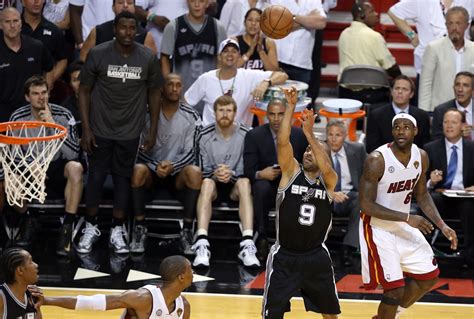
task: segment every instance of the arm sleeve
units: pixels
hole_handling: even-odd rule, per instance
[[[431,110],[432,93],[434,76],[436,68],[437,62],[436,54],[433,49],[432,45],[428,45],[425,50],[423,57],[423,63],[420,77],[419,92],[419,97],[418,106],[422,109],[427,110]]]
[[[155,160],[149,155],[141,151],[139,151],[138,154],[138,161],[144,164],[151,170],[156,173],[156,169],[160,162],[156,160]]]
[[[373,42],[372,45],[373,52],[379,65],[384,69],[386,70],[390,68],[396,64],[396,60],[395,59],[391,53],[388,48],[385,40],[381,34],[379,33],[374,33],[375,37]]]
[[[202,136],[198,137],[199,143],[199,149],[198,162],[203,174],[203,178],[212,178],[213,172],[211,160],[210,156],[211,156],[206,148],[206,146],[203,142]]]
[[[173,162],[174,172],[173,170],[172,176],[178,173],[187,165],[191,165],[194,161],[196,144],[195,144],[200,125],[200,120],[196,118],[196,122],[188,126],[187,131],[186,129],[183,151],[180,155],[181,155],[177,160]]]
[[[63,158],[69,160],[74,160],[78,159],[80,150],[79,139],[78,134],[76,128],[76,122],[73,116],[70,112],[67,112],[64,118],[65,119],[64,123],[57,123],[67,128],[68,133],[66,138],[63,144],[60,149]]]
[[[165,27],[163,34],[161,46],[161,52],[167,55],[172,56],[174,51],[175,41],[176,19],[174,19],[169,22]]]
[[[246,81],[249,81],[251,84],[252,89],[253,89],[261,82],[266,79],[270,78],[273,72],[274,71],[267,71],[255,70],[247,69],[243,69],[240,71],[245,72],[246,77]]]

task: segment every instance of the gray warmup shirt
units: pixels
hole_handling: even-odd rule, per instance
[[[162,161],[167,160],[172,162],[174,170],[171,175],[179,173],[186,165],[193,164],[195,160],[195,141],[201,124],[201,120],[198,112],[193,108],[181,103],[178,109],[171,119],[166,119],[161,110],[160,112],[157,135],[155,145],[150,152],[145,153],[140,151],[138,157],[139,161],[145,163],[151,170],[155,171],[158,164]],[[145,136],[149,129],[149,121],[147,121],[147,126],[144,131]]]
[[[230,139],[225,140],[217,129],[217,124],[213,123],[203,128],[198,137],[198,148],[199,152],[198,161],[203,173],[203,177],[207,178],[211,178],[214,172],[218,167],[219,164],[225,164],[231,167],[234,173],[230,181],[235,182],[238,177],[243,175],[243,161],[244,139],[249,129],[237,122],[234,122],[235,130],[233,135]]]
[[[135,47],[130,56],[124,58],[115,47],[115,39],[101,44],[91,49],[80,75],[81,84],[92,86],[90,117],[90,124],[93,133],[99,137],[117,140],[127,140],[139,137],[144,127],[148,93],[148,88],[160,86],[163,82],[160,65],[154,53],[140,44],[135,43]]]

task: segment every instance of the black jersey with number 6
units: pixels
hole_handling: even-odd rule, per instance
[[[323,244],[327,237],[332,225],[332,214],[331,199],[328,195],[322,176],[317,177],[315,180],[311,180],[306,176],[302,167],[299,170],[284,189],[278,189],[277,200],[276,204],[277,208],[277,241],[283,248],[297,252],[302,252],[311,250]]]

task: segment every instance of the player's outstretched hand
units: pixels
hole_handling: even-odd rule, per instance
[[[433,231],[434,227],[428,220],[421,216],[415,215],[410,215],[408,220],[407,223],[411,226],[420,230],[423,234],[427,235]]]
[[[456,250],[457,249],[458,241],[457,235],[455,231],[445,224],[440,228],[440,229],[443,234],[451,243],[450,247],[452,250]]]
[[[296,105],[298,98],[298,93],[295,87],[291,87],[290,89],[283,89],[284,93],[285,93],[285,97],[288,103],[292,105]]]

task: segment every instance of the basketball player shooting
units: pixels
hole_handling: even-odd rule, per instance
[[[325,319],[336,319],[340,309],[329,252],[324,243],[332,221],[332,210],[331,205],[334,188],[337,182],[337,176],[331,165],[331,161],[322,143],[314,137],[313,128],[315,116],[312,110],[305,110],[302,115],[303,131],[309,143],[301,166],[293,156],[293,150],[290,140],[291,122],[297,99],[297,90],[293,88],[284,92],[288,102],[277,138],[277,154],[282,173],[277,195],[277,238],[268,256],[263,306],[263,319],[283,318],[285,312],[290,311],[290,298],[299,290],[305,302],[306,310],[321,313]]]
[[[416,119],[407,113],[400,113],[393,118],[392,123],[393,142],[379,147],[367,157],[360,183],[361,222],[359,226],[363,283],[367,289],[376,289],[380,284],[384,291],[377,315],[372,319],[390,319],[399,318],[402,312],[418,300],[434,286],[438,279],[439,271],[432,249],[423,235],[430,234],[434,227],[428,220],[421,216],[410,214],[410,205],[413,194],[421,210],[442,232],[451,241],[451,249],[456,249],[458,242],[456,234],[441,218],[426,188],[426,174],[430,160],[425,152],[412,143],[418,131]],[[411,279],[405,283],[404,274]]]

